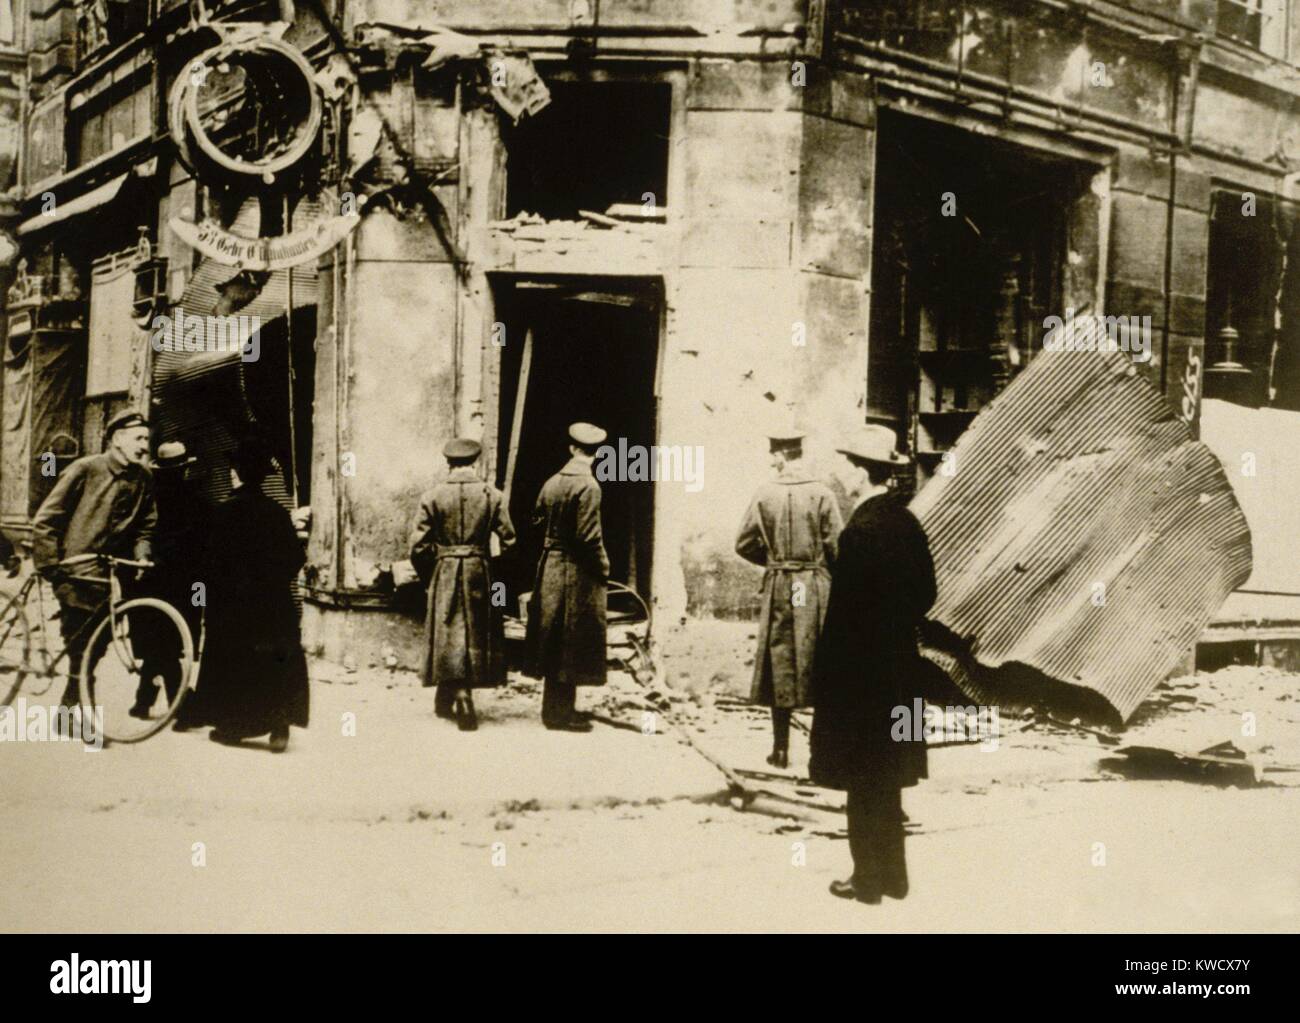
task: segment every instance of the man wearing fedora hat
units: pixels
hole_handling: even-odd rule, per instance
[[[825,613],[830,577],[827,565],[833,560],[842,521],[835,497],[826,485],[812,478],[802,467],[802,432],[784,427],[768,436],[775,478],[761,485],[745,514],[734,549],[740,556],[764,569],[751,699],[772,709],[773,749],[766,762],[780,768],[787,768],[792,709],[809,705],[813,656]]]
[[[105,426],[105,452],[80,458],[66,468],[33,517],[33,562],[40,573],[53,584],[60,607],[60,630],[68,657],[68,681],[61,701],[68,706],[78,705],[80,664],[94,614],[107,598],[107,583],[87,582],[85,570],[79,569],[75,580],[58,565],[61,561],[83,554],[102,554],[143,561],[150,560],[157,517],[151,476],[145,465],[149,449],[149,424],[141,414],[129,410],[113,417]]]
[[[878,904],[884,895],[902,899],[908,888],[903,846],[904,830],[901,791],[926,776],[925,742],[909,728],[900,740],[895,737],[895,707],[912,707],[925,674],[917,645],[917,628],[936,597],[934,569],[926,537],[919,522],[888,487],[893,472],[909,460],[897,452],[895,432],[881,425],[867,425],[837,449],[847,462],[839,480],[857,503],[839,539],[837,558],[832,568],[829,601],[814,668],[810,776],[817,785],[846,790],[849,843],[855,871],[849,880],[832,882],[832,894]]]
[[[601,519],[601,491],[591,469],[595,454],[606,439],[605,430],[581,421],[568,428],[570,459],[541,489],[531,521],[544,538],[529,609],[527,630],[530,670],[544,678],[542,713],[543,725],[552,730],[589,731],[591,726],[575,711],[576,687],[602,685],[606,683],[606,586],[611,566],[604,546]]]
[[[194,607],[193,584],[197,576],[196,567],[205,537],[205,504],[194,492],[188,480],[189,469],[197,460],[180,440],[159,444],[153,460],[153,473],[157,520],[152,546],[155,565],[146,582],[147,593],[169,603],[183,615],[194,637],[198,637],[201,624],[201,607]],[[147,720],[159,693],[156,679],[162,679],[169,704],[175,700],[181,683],[179,640],[172,629],[145,638],[139,683],[134,704],[129,712],[133,716]],[[175,727],[180,731],[199,723],[199,698],[193,693],[180,711]]]
[[[478,727],[471,690],[501,685],[506,681],[503,611],[500,602],[493,600],[489,541],[495,532],[504,550],[514,544],[515,536],[503,495],[479,477],[473,468],[481,453],[481,443],[469,438],[454,438],[442,448],[450,473],[425,497],[413,540],[411,562],[428,588],[423,686],[436,687],[435,712],[439,717],[455,718],[461,730],[471,731]]]

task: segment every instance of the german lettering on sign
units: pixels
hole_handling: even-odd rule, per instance
[[[308,226],[281,236],[251,238],[235,234],[210,219],[197,224],[178,218],[170,220],[170,227],[183,241],[203,254],[223,264],[251,270],[277,270],[299,265],[319,257],[348,235],[360,222],[360,215],[341,214],[318,221]]]

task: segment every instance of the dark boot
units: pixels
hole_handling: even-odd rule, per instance
[[[471,695],[465,690],[456,699],[454,706],[454,714],[458,727],[462,731],[476,731],[478,726],[476,714]]]
[[[148,720],[153,706],[159,693],[159,687],[153,682],[156,672],[152,667],[142,665],[140,678],[133,706],[129,709],[128,714],[133,717],[144,720]]]
[[[438,685],[435,690],[435,717],[453,721],[456,718],[454,692],[451,688],[445,685]]]

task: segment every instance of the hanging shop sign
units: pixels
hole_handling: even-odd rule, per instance
[[[286,234],[272,237],[247,237],[228,230],[215,221],[205,220],[197,224],[180,218],[170,220],[171,230],[188,245],[219,263],[247,270],[263,271],[284,269],[315,260],[344,239],[361,222],[359,214],[342,214],[327,217]]]
[[[322,122],[322,104],[313,69],[299,50],[271,35],[240,34],[196,56],[176,79],[169,96],[168,127],[183,163],[197,175],[252,176],[268,184],[305,157],[317,142]]]

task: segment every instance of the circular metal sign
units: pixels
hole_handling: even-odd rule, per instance
[[[268,183],[304,158],[316,142],[322,122],[322,105],[311,67],[298,50],[272,37],[225,42],[197,56],[176,80],[169,98],[168,120],[170,133],[186,166],[200,177],[205,164],[232,174],[254,176]]]

